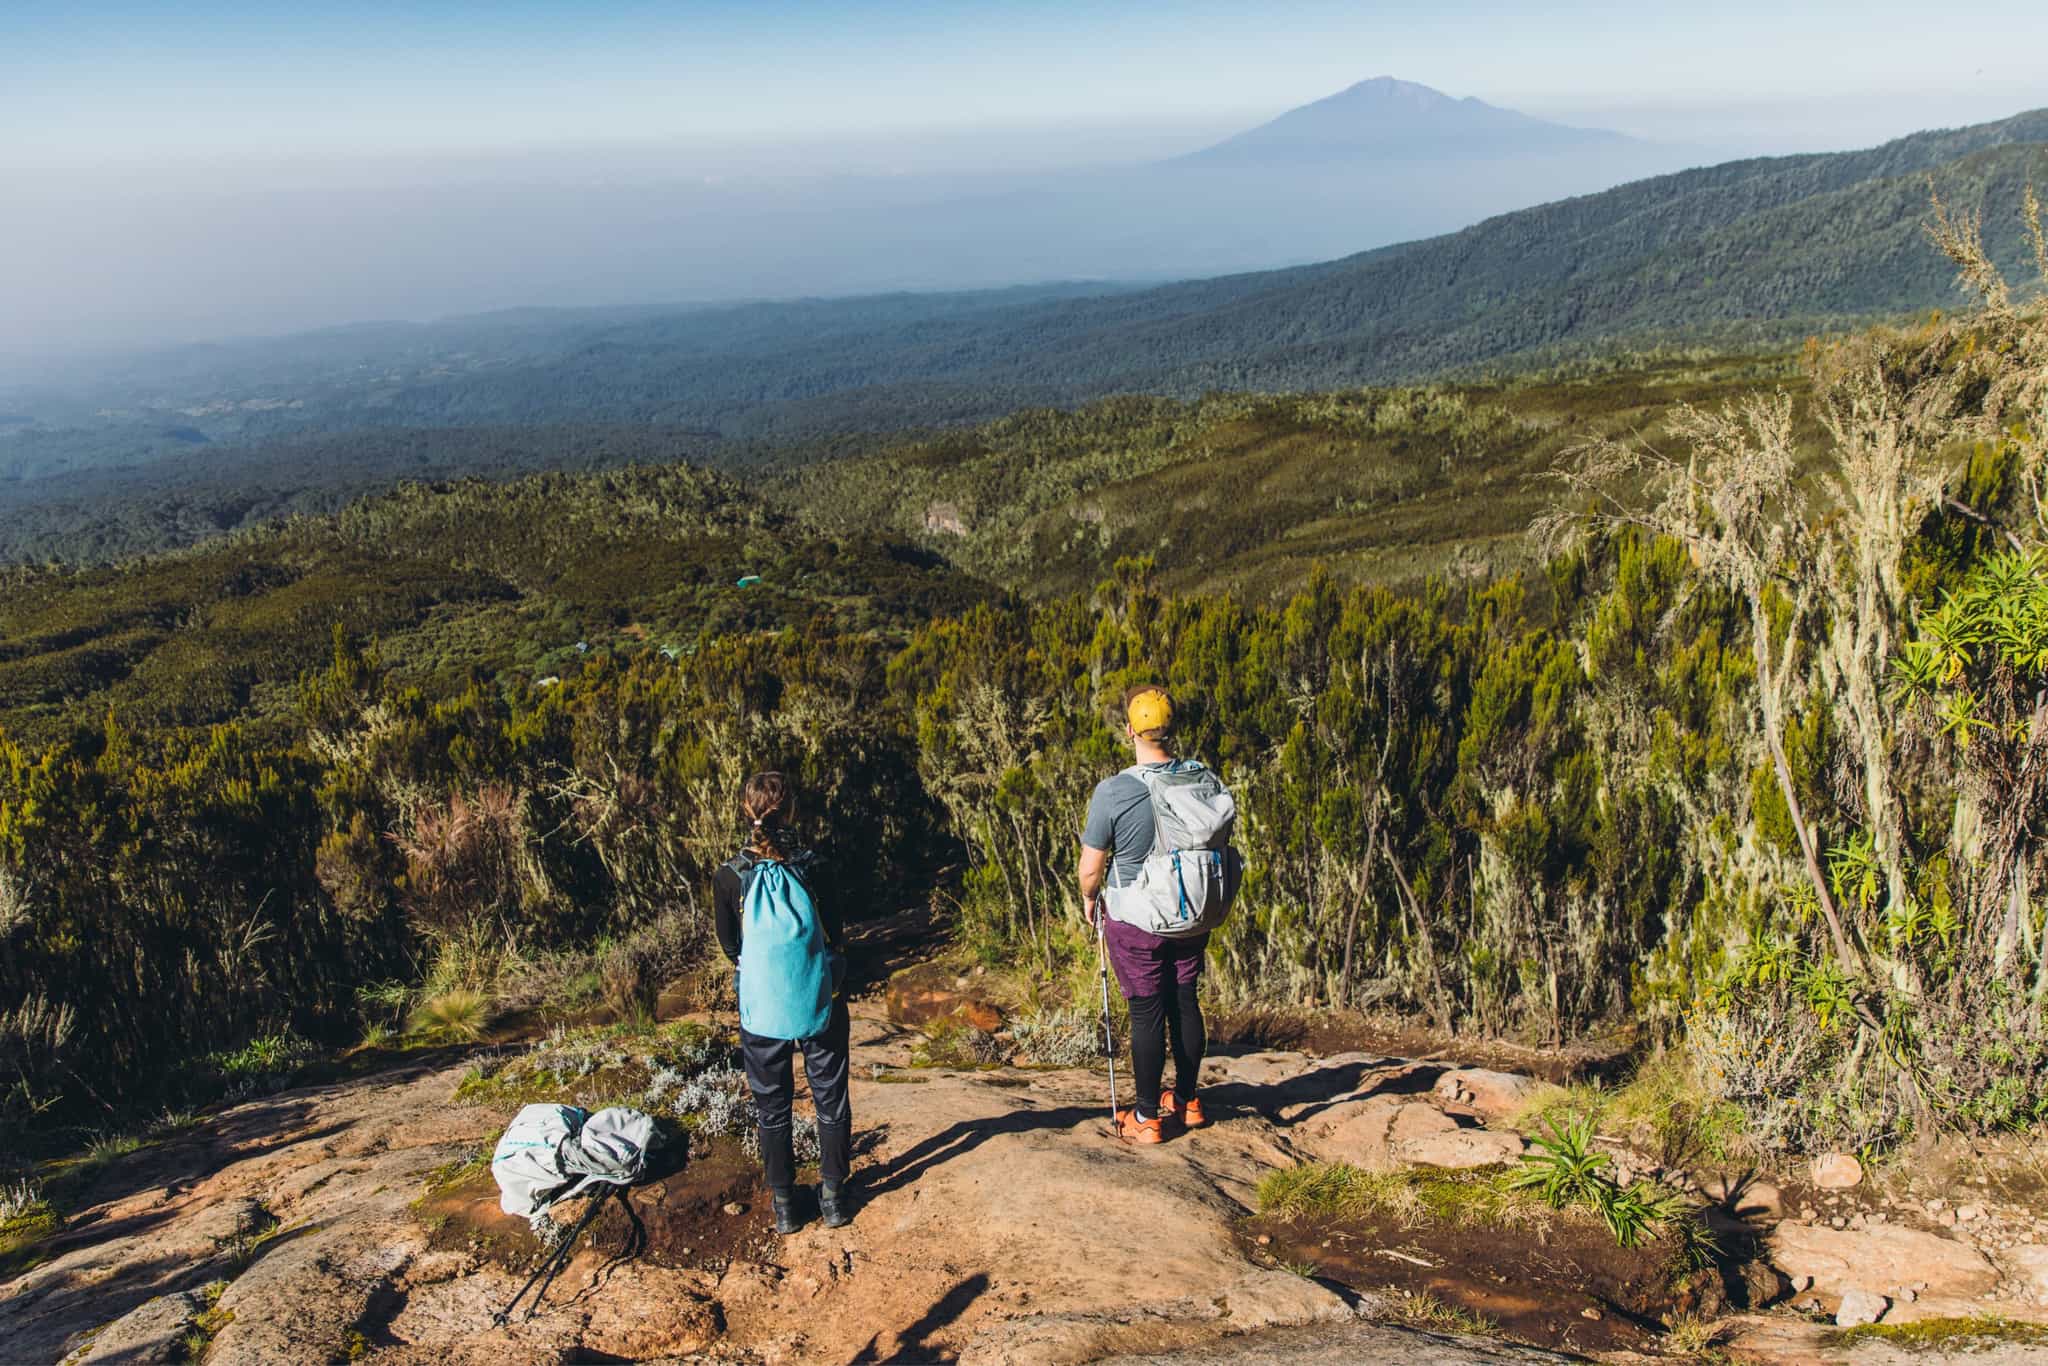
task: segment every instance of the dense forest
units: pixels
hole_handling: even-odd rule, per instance
[[[679,469],[412,490],[271,532],[101,571],[17,571],[6,586],[9,696],[0,751],[0,1099],[6,1124],[98,1121],[168,1100],[189,1059],[283,1030],[341,1041],[436,993],[508,991],[548,955],[604,941],[606,977],[631,981],[702,952],[704,878],[737,836],[732,794],[744,771],[773,764],[797,774],[812,831],[868,911],[936,894],[971,950],[1028,975],[1051,1007],[1067,996],[1085,949],[1068,882],[1086,792],[1120,760],[1106,707],[1128,681],[1162,680],[1182,698],[1185,748],[1219,765],[1241,798],[1247,891],[1210,951],[1219,999],[1397,1008],[1450,1028],[1558,1040],[1626,1024],[1687,1049],[1714,1101],[1740,1108],[1759,1143],[1885,1145],[1936,1127],[1983,1131],[2039,1121],[2048,1077],[2047,781],[2048,755],[2048,320],[2009,292],[1966,221],[1944,218],[1939,236],[1985,301],[1981,312],[1810,348],[1799,395],[1769,383],[1666,413],[1654,442],[1596,424],[1565,450],[1534,567],[1395,589],[1316,571],[1279,599],[1170,587],[1153,559],[1117,559],[1084,588],[1029,599],[982,585],[887,531],[836,542],[813,521],[737,495],[719,476]],[[1442,447],[1514,422],[1436,396],[1301,398],[1301,414]],[[580,610],[611,618],[609,643],[559,642]]]
[[[731,469],[834,452],[846,434],[971,425],[1033,406],[1071,407],[1105,395],[1140,393],[1192,401],[1211,391],[1304,391],[1527,371],[1660,344],[1746,352],[1962,301],[1920,236],[1929,191],[1983,212],[1991,258],[2010,269],[2027,254],[2017,212],[2025,187],[2048,176],[2048,112],[1975,127],[1914,135],[1867,151],[1752,160],[1688,171],[1492,218],[1459,232],[1305,267],[1139,289],[1086,283],[951,295],[904,295],[707,308],[511,313],[414,328],[371,326],[138,359],[94,384],[0,392],[0,410],[28,420],[0,425],[0,511],[27,529],[0,544],[6,558],[133,553],[279,511],[322,511],[404,473],[450,475],[574,467],[589,457],[590,423],[659,429],[685,454]],[[445,428],[489,428],[493,433],[449,444],[434,470],[404,471],[403,462]]]

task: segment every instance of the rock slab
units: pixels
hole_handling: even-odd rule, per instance
[[[1454,1169],[1471,1169],[1516,1161],[1524,1150],[1524,1140],[1513,1132],[1461,1126],[1455,1118],[1426,1101],[1407,1096],[1379,1095],[1340,1102],[1300,1124],[1293,1135],[1297,1144],[1315,1157],[1377,1171],[1415,1165]]]
[[[1783,1223],[1776,1228],[1765,1243],[1769,1260],[1795,1282],[1808,1276],[1815,1293],[1836,1298],[1858,1290],[1880,1296],[1887,1287],[1925,1284],[1928,1294],[1938,1297],[1962,1297],[1986,1294],[1996,1286],[1999,1274],[1987,1258],[1970,1245],[1929,1233],[1888,1225],[1858,1230],[1837,1230],[1805,1224]]]
[[[1525,1075],[1475,1068],[1447,1071],[1436,1080],[1434,1091],[1438,1101],[1447,1108],[1471,1115],[1487,1125],[1510,1119],[1531,1104],[1559,1088]]]
[[[183,1338],[207,1305],[203,1297],[194,1290],[163,1295],[150,1299],[97,1332],[85,1353],[67,1359],[67,1366],[112,1366],[151,1366],[182,1361],[185,1356]]]

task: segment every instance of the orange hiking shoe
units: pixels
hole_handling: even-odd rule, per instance
[[[1172,1090],[1165,1090],[1161,1096],[1161,1109],[1163,1117],[1176,1119],[1184,1128],[1191,1129],[1201,1127],[1207,1122],[1198,1096],[1190,1095],[1183,1104]]]
[[[1164,1141],[1163,1126],[1159,1118],[1145,1120],[1138,1117],[1135,1110],[1127,1110],[1117,1112],[1115,1135],[1124,1141],[1141,1144],[1157,1144]]]

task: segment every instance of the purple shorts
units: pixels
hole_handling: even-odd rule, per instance
[[[1196,983],[1203,969],[1208,933],[1184,938],[1164,938],[1110,918],[1104,927],[1109,960],[1125,999],[1158,995],[1174,986],[1187,986]]]

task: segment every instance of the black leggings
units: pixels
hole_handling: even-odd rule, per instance
[[[1184,1101],[1194,1093],[1206,1047],[1205,1028],[1198,1001],[1198,984],[1187,983],[1153,995],[1128,998],[1137,1109],[1147,1117],[1157,1117],[1169,1033],[1175,1062],[1177,1099]]]
[[[761,1154],[767,1183],[772,1191],[789,1192],[795,1184],[795,1165],[791,1114],[794,1095],[793,1055],[800,1047],[804,1056],[806,1077],[817,1116],[821,1179],[835,1184],[845,1180],[849,1172],[851,1115],[848,1088],[850,1018],[846,1003],[836,1002],[824,1033],[803,1041],[788,1041],[739,1032],[744,1068],[757,1111]]]

